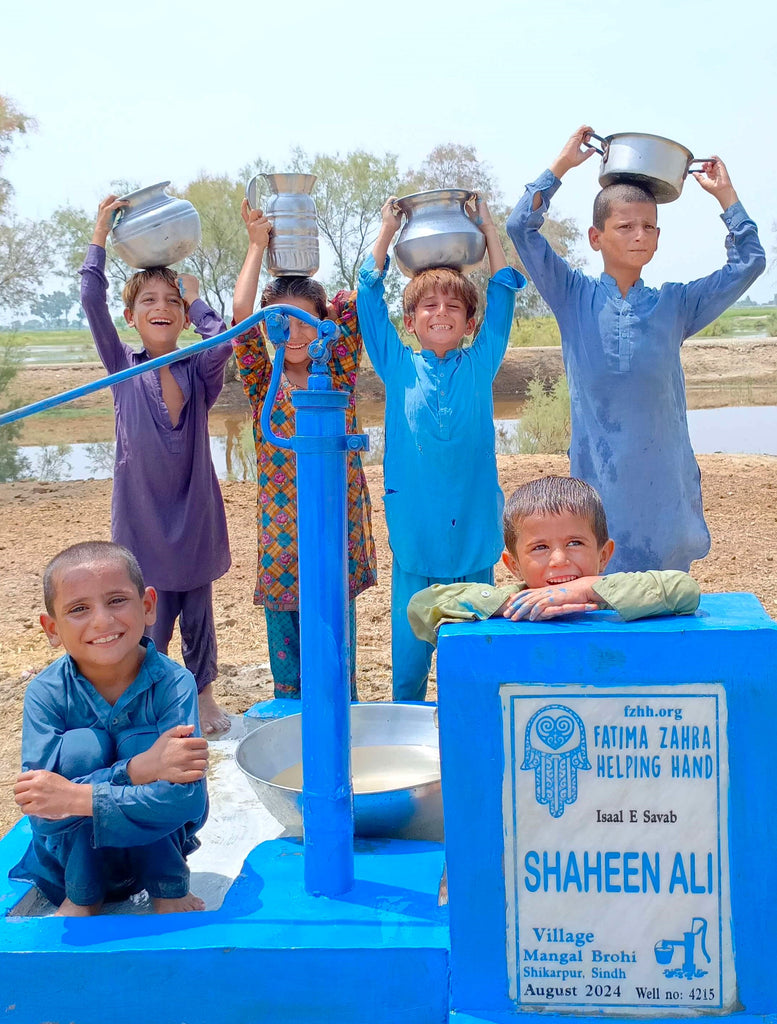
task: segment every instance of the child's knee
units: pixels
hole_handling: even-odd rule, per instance
[[[88,728],[80,728],[67,731],[62,738],[60,749],[59,773],[70,779],[89,774],[100,768],[110,766],[116,759],[112,740],[107,732]]]

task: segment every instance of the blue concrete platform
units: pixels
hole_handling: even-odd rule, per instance
[[[0,1020],[23,1024],[50,1022],[74,1024],[214,1024],[223,1020],[235,1024],[311,1024],[315,1021],[361,1024],[442,1024],[448,1020],[448,907],[437,907],[437,897],[444,856],[440,844],[394,840],[361,840],[356,843],[354,890],[336,899],[309,896],[304,889],[302,840],[287,838],[266,842],[254,849],[218,911],[175,915],[103,916],[88,919],[0,917]],[[7,874],[26,846],[30,830],[23,820],[0,842],[0,913],[8,914],[30,886],[8,881]]]

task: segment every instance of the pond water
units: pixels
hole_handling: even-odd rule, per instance
[[[688,419],[691,442],[696,453],[755,454],[777,455],[777,405],[765,406],[744,406],[689,410]],[[64,445],[19,446],[20,477],[48,481],[95,479],[112,477],[114,446],[112,440]],[[211,451],[219,479],[245,481],[255,479],[255,461],[249,419],[233,418],[215,426],[227,432],[211,436]],[[499,418],[495,420],[498,454],[515,454],[518,449],[519,419]],[[365,464],[379,464],[382,460],[383,430],[381,422],[374,422],[374,410],[370,410],[361,429],[370,437],[370,451],[364,458]]]

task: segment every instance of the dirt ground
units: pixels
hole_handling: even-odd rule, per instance
[[[109,537],[111,480],[44,484],[28,482],[0,484],[0,602],[5,610],[0,628],[0,835],[18,818],[10,787],[19,766],[22,700],[27,681],[54,658],[37,620],[41,609],[41,572],[47,561],[63,547],[82,540]],[[753,591],[771,616],[777,617],[777,457],[708,455],[700,457],[705,513],[712,536],[712,553],[691,570],[704,592]],[[273,694],[262,614],[251,605],[256,570],[255,483],[223,483],[233,561],[231,571],[214,586],[220,672],[213,689],[227,711],[238,713]],[[390,559],[382,500],[382,470],[375,466],[367,468],[379,564],[379,585],[358,598],[358,685],[361,700],[390,699]],[[544,474],[569,472],[565,456],[512,456],[498,457],[501,487],[507,493],[526,480]],[[48,374],[36,397],[74,386]],[[64,375],[70,379],[83,371],[69,368]],[[67,441],[57,423],[57,441]],[[170,654],[177,657],[175,639]],[[498,570],[498,582],[507,578]],[[90,440],[81,436],[69,440]]]
[[[37,622],[41,606],[41,573],[46,561],[65,545],[88,539],[109,537],[110,480],[49,484],[21,483],[0,485],[0,603],[6,611],[0,622],[0,783],[0,835],[15,821],[18,815],[8,783],[19,769],[22,700],[27,681],[54,657]],[[692,569],[703,591],[754,591],[772,617],[777,616],[777,459],[770,456],[700,456],[706,516],[713,538],[711,554]],[[226,482],[223,486],[233,557],[232,570],[214,585],[220,673],[214,685],[215,694],[228,711],[238,713],[273,694],[262,615],[251,604],[256,568],[255,484]],[[367,474],[374,505],[373,518],[379,561],[379,585],[358,598],[358,683],[361,700],[390,699],[390,560],[382,501],[382,474],[379,467],[368,467]],[[537,475],[568,472],[568,460],[561,456],[499,456],[500,482],[506,493]]]

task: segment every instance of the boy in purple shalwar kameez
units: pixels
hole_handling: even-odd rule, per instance
[[[211,685],[217,674],[215,629],[212,602],[212,582],[226,572],[231,564],[223,499],[210,454],[207,414],[222,388],[224,367],[232,350],[228,342],[158,370],[142,374],[113,386],[116,444],[111,520],[113,540],[134,552],[146,580],[158,593],[157,621],[148,631],[159,652],[166,653],[177,618],[180,625],[183,658],[197,683],[201,724],[204,734],[228,729],[229,719],[215,702]],[[120,340],[108,309],[105,264],[105,245],[114,211],[125,204],[113,194],[101,202],[93,236],[82,270],[81,300],[100,358],[110,374],[173,351],[190,317],[196,331],[207,339],[226,330],[223,321],[199,298],[197,279],[187,274],[178,279],[167,267],[134,273],[124,288],[125,318],[139,333],[144,348],[138,353]]]

